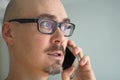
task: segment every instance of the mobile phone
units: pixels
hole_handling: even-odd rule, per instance
[[[64,60],[63,65],[62,64],[63,70],[64,70],[70,67],[71,67],[74,62],[75,58],[76,58],[73,54],[69,49],[67,46],[66,51],[66,52]]]

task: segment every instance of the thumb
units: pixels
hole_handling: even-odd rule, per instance
[[[62,80],[70,80],[70,78],[75,69],[74,68],[73,66],[65,70],[63,70],[62,75]]]

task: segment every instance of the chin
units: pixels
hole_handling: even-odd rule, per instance
[[[48,66],[45,68],[44,69],[45,72],[51,75],[59,74],[62,70],[62,62],[60,61],[56,61],[55,63],[49,66]]]
[[[62,71],[62,67],[50,67],[48,71],[48,74],[53,75],[58,74]]]

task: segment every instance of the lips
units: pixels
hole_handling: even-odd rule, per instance
[[[61,54],[57,53],[53,54],[47,54],[51,56],[57,56],[55,57],[60,56],[61,56]]]
[[[60,51],[55,51],[47,54],[54,59],[61,60],[63,57],[63,53]]]

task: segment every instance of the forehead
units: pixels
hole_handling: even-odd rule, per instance
[[[56,20],[56,16],[55,15],[47,14],[42,14],[36,18],[46,18]],[[63,18],[62,22],[70,22],[70,19],[68,18]]]
[[[21,17],[26,18],[37,18],[42,15],[43,18],[44,17],[46,16],[49,17],[56,19],[58,21],[60,21],[64,19],[65,18],[67,18],[67,15],[63,6],[61,2],[59,1],[61,0],[37,0],[33,1],[33,0],[27,3],[26,0],[25,1],[25,3],[24,4],[20,4],[21,10],[20,14],[21,12]],[[50,14],[48,15],[46,15],[46,14]],[[45,14],[45,15],[44,15],[42,14]]]

